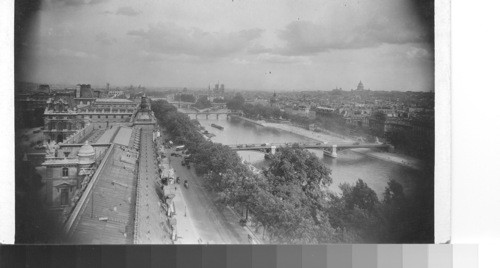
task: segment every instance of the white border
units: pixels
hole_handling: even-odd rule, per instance
[[[451,241],[451,71],[450,36],[451,32],[450,27],[450,1],[445,1],[435,0],[435,183],[434,190],[435,216],[434,220],[435,232],[435,243],[445,243]]]
[[[0,142],[1,151],[0,158],[0,243],[5,244],[9,244],[14,243],[15,225],[15,208],[14,197],[15,193],[14,180],[14,96],[14,31],[13,27],[14,23],[14,4],[13,0],[7,1],[0,1],[0,112],[2,131]]]

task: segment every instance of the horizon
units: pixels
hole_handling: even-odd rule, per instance
[[[356,92],[356,89],[353,88],[349,89],[338,88],[324,89],[254,89],[232,88],[225,88],[227,94],[233,91],[240,92],[263,92],[270,93],[274,92],[281,93],[306,92],[329,92],[337,90],[344,92],[349,92],[353,91]],[[140,86],[143,88],[153,90],[181,90],[185,88],[188,90],[199,91],[205,90],[208,88],[198,87],[174,86],[155,86],[151,87],[144,85],[140,84],[134,85],[135,84],[123,85],[112,85],[110,82],[110,90],[125,90],[131,87],[136,88]],[[17,83],[25,83],[30,84],[41,85],[46,84],[50,86],[61,86],[65,88],[54,88],[57,89],[71,89],[79,84],[88,84],[90,83],[77,83],[73,84],[57,83],[44,83],[28,81],[17,81]],[[414,90],[389,90],[383,89],[377,90],[369,89],[370,88],[363,90],[366,92],[418,92],[427,93],[429,92],[434,93],[434,89],[428,90],[427,91],[421,90],[418,91]],[[98,85],[90,84],[93,89],[105,89],[107,85]]]

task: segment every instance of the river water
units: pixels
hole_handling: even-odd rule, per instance
[[[373,189],[377,194],[381,198],[389,180],[393,179],[401,184],[407,193],[411,190],[415,180],[422,179],[422,174],[418,171],[413,169],[389,162],[372,158],[368,156],[348,150],[340,151],[336,159],[323,156],[322,150],[310,150],[332,171],[331,175],[333,182],[329,189],[335,192],[340,192],[338,185],[342,183],[348,183],[353,184],[359,179],[365,181],[369,187]],[[308,138],[288,132],[260,126],[238,118],[227,118],[223,115],[217,119],[215,115],[210,115],[208,120],[205,115],[200,115],[197,119],[206,130],[215,135],[212,139],[212,141],[228,145],[231,144],[245,144],[249,143],[253,144],[272,143],[299,142],[311,142],[312,140]],[[243,151],[238,153],[243,159],[251,163],[255,166],[261,168],[265,167],[266,163],[263,152]],[[216,124],[224,127],[223,131],[210,126]],[[194,114],[189,116],[194,119]]]

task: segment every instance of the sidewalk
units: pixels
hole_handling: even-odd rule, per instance
[[[199,244],[201,240],[199,235],[191,219],[190,213],[185,202],[181,187],[184,187],[179,184],[175,184],[176,190],[174,190],[176,196],[174,197],[173,201],[175,209],[175,218],[177,221],[177,239],[173,244]]]
[[[183,192],[183,184],[171,184],[165,187],[172,188],[172,192],[176,195],[173,199],[173,205],[175,209],[175,215],[174,217],[177,221],[176,227],[177,229],[177,239],[173,244],[199,244],[201,240],[199,235],[192,221],[189,209],[187,207]],[[161,164],[161,165],[168,169],[170,169],[168,158],[163,158]],[[174,173],[174,178],[178,175]]]
[[[225,206],[225,211],[231,212],[229,213],[233,215],[226,215],[227,219],[231,219],[231,222],[237,222],[240,230],[241,229],[245,231],[241,232],[240,233],[239,231],[240,235],[246,236],[246,240],[248,240],[248,236],[252,237],[252,244],[265,244],[258,236],[258,234],[253,231],[250,227],[246,226],[242,226],[239,224],[239,220],[243,218],[234,210],[234,209],[229,206]]]

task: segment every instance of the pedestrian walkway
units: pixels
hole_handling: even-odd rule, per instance
[[[180,184],[176,185],[175,195],[176,195],[173,201],[176,209],[177,229],[177,239],[173,244],[197,244],[206,242],[202,241],[191,219],[191,215],[184,198]]]
[[[177,230],[177,239],[173,242],[176,244],[193,244],[206,243],[201,238],[197,230],[192,221],[192,214],[187,206],[183,191],[186,190],[185,186],[181,184],[174,183],[166,186],[175,196],[172,201],[175,209],[175,218],[177,222],[176,226]],[[161,166],[163,170],[169,170],[171,166],[167,158],[162,159],[160,158],[159,166]],[[177,178],[177,174],[174,171],[173,178]]]

